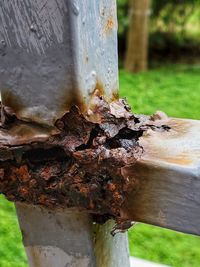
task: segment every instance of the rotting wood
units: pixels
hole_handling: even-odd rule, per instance
[[[147,70],[148,64],[148,35],[149,19],[151,12],[150,8],[151,4],[151,0],[129,0],[130,12],[130,20],[128,33],[127,37],[127,45],[125,61],[125,69],[129,71],[137,73],[138,72]]]

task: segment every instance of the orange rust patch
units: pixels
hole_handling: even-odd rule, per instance
[[[99,95],[102,96],[103,96],[105,92],[104,93],[104,88],[103,83],[99,80],[97,79],[95,90],[95,91],[98,90],[99,91]]]
[[[181,165],[188,165],[192,164],[193,161],[189,158],[188,158],[186,154],[181,154],[175,158],[164,158],[165,161],[169,163]]]
[[[28,198],[29,196],[29,189],[28,191],[27,187],[20,186],[18,190],[18,193],[25,198]]]
[[[90,191],[88,187],[83,187],[81,184],[80,187],[80,191],[86,198],[87,196],[88,195]]]
[[[110,16],[106,22],[104,29],[104,33],[107,34],[113,29],[114,25],[115,24],[112,16]]]
[[[116,189],[116,185],[113,183],[109,183],[107,186],[108,190],[112,192],[114,192]]]
[[[19,168],[14,168],[13,167],[11,176],[13,181],[17,180],[17,179],[21,182],[28,182],[30,178],[30,177],[27,166],[26,165],[22,165],[24,166],[20,166]]]

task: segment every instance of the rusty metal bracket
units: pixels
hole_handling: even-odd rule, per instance
[[[49,136],[42,141],[40,136],[39,140],[31,138],[32,142],[23,139],[20,135],[14,136],[13,128],[19,129],[20,127],[24,127],[24,122],[19,121],[15,116],[7,113],[3,116],[8,120],[1,126],[4,127],[0,132],[7,136],[7,145],[4,138],[0,144],[1,149],[0,166],[1,174],[0,191],[5,194],[8,199],[15,202],[24,202],[29,204],[40,205],[53,209],[58,208],[70,208],[74,207],[85,210],[95,215],[96,219],[103,222],[113,217],[119,224],[123,219],[120,212],[127,192],[134,189],[130,187],[130,181],[124,176],[122,171],[125,167],[134,165],[144,152],[142,147],[138,142],[140,137],[149,129],[160,132],[169,131],[169,126],[162,124],[165,122],[160,118],[156,121],[154,117],[142,116],[135,116],[130,113],[130,108],[124,100],[113,101],[109,105],[97,91],[93,98],[93,107],[85,116],[81,114],[78,107],[74,106],[60,119],[55,122],[56,133]],[[12,137],[8,138],[8,132],[10,132]],[[130,222],[130,217],[126,219]],[[6,112],[3,107],[3,112]]]
[[[5,143],[1,144],[1,181],[0,186],[1,190],[10,200],[42,205],[47,207],[54,208],[78,207],[95,215],[96,220],[103,222],[110,218],[114,218],[117,223],[116,229],[126,230],[131,224],[131,220],[140,221],[193,234],[200,234],[197,222],[199,218],[199,172],[200,140],[198,134],[200,125],[198,121],[167,118],[164,114],[158,113],[150,117],[132,115],[128,106],[124,100],[114,101],[109,105],[97,91],[93,98],[93,109],[84,117],[75,106],[60,119],[56,121],[57,132],[46,139],[24,145],[19,136],[15,141],[11,138]],[[15,120],[9,127],[13,127],[19,121]],[[7,128],[2,130],[3,133],[11,131]]]

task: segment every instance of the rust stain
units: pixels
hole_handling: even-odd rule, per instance
[[[64,92],[63,98],[63,102],[61,106],[61,110],[65,112],[69,111],[72,106],[78,106],[81,111],[84,112],[86,109],[86,103],[84,101],[80,91],[78,87],[76,88],[72,87],[74,88],[70,88],[72,89],[66,88],[65,90],[61,90]],[[70,94],[69,92],[70,90]]]
[[[37,132],[40,134],[47,134],[51,132],[53,128],[46,125],[42,125],[42,123],[37,123],[38,119],[37,116],[32,116],[29,121],[23,121],[23,126],[20,118],[23,110],[27,108],[22,101],[19,96],[8,90],[2,90],[2,104],[1,108],[3,109],[3,114],[5,118],[1,117],[1,121],[3,121],[4,127],[7,123],[7,121],[11,122],[11,116],[13,120],[20,121],[20,123],[15,123],[11,130],[13,136],[18,136],[29,138],[31,139]],[[88,109],[88,101],[95,96],[97,90],[99,97],[104,97],[105,91],[103,83],[97,78],[96,85],[94,90],[91,94],[89,99],[84,99],[82,94],[80,88],[76,88],[74,87],[70,89],[69,87],[58,91],[64,92],[63,97],[62,96],[63,101],[60,106],[60,114],[62,115],[69,111],[72,106],[77,106],[80,110],[82,114],[87,113]],[[117,100],[119,97],[117,90],[113,90],[113,93],[110,99],[106,99],[110,102]],[[92,105],[91,108],[92,110]]]
[[[13,143],[8,145],[4,143],[5,139],[0,139],[0,153],[2,150],[10,152],[1,155],[0,168],[0,193],[3,193],[9,200],[17,202],[24,202],[29,204],[40,205],[53,209],[57,208],[76,207],[88,211],[95,216],[95,220],[105,221],[110,218],[115,219],[118,225],[117,229],[122,228],[126,225],[120,215],[121,208],[125,200],[127,192],[132,189],[131,183],[127,177],[123,175],[122,169],[127,166],[133,166],[142,155],[143,150],[138,141],[145,131],[149,128],[150,118],[143,116],[137,118],[130,112],[130,108],[124,100],[118,100],[109,104],[101,95],[104,87],[98,82],[96,86],[100,95],[95,95],[95,112],[98,113],[99,122],[94,122],[87,117],[78,106],[72,106],[56,123],[57,132],[51,135],[48,140],[37,139],[26,143],[19,143],[18,136],[13,139]],[[6,131],[10,131],[15,124],[20,124],[20,120],[17,119],[7,124],[8,128],[3,130],[5,135]],[[155,122],[151,121],[154,128]]]
[[[115,101],[119,99],[119,94],[118,90],[113,90],[111,101]]]
[[[12,112],[18,114],[21,110],[25,108],[25,106],[22,100],[20,100],[19,96],[14,94],[14,93],[8,90],[3,90],[5,89],[1,90],[2,98],[2,102],[4,106],[9,107]]]
[[[174,137],[172,138],[179,138],[183,136],[188,133],[188,129],[190,128],[190,122],[186,120],[176,119],[170,119],[168,122],[168,124],[172,130],[170,133],[172,134],[170,135]]]
[[[88,108],[86,99],[84,100],[83,96],[81,93],[81,92],[78,87],[76,88],[73,87],[73,89],[70,89],[70,94],[69,92],[69,88],[67,88],[63,91],[65,92],[67,91],[67,96],[66,93],[65,93],[63,97],[64,101],[61,107],[61,109],[64,113],[65,112],[69,111],[72,106],[77,106],[83,114],[87,112]],[[95,91],[91,93],[90,98],[91,99],[95,94],[96,90],[98,90],[99,97],[100,96],[104,96],[105,92],[104,91],[104,87],[102,82],[98,79],[97,78],[96,85],[94,90]]]
[[[112,31],[113,28],[115,24],[113,16],[110,16],[107,20],[104,27],[103,31],[106,35],[107,34]]]
[[[181,154],[176,157],[165,157],[164,160],[166,162],[174,164],[182,165],[186,166],[191,164],[193,163],[192,159],[188,158],[188,155],[181,153],[183,154]]]
[[[104,96],[105,93],[103,83],[98,79],[97,78],[96,87],[95,85],[95,90],[98,90],[101,96]]]
[[[189,121],[180,119],[172,119],[170,118],[166,120],[167,125],[171,128],[168,131],[162,132],[149,131],[145,137],[145,135],[141,138],[140,143],[144,149],[143,161],[151,161],[151,162],[155,161],[185,166],[192,165],[194,162],[194,154],[197,159],[199,155],[199,151],[195,149],[191,136],[190,131],[192,131],[193,124]],[[191,146],[188,145],[190,141],[189,136],[191,139]]]
[[[172,150],[171,152],[170,150],[167,156],[166,150],[162,147],[157,148],[155,144],[155,148],[153,148],[153,146],[148,147],[148,145],[142,144],[142,145],[144,148],[144,156],[142,160],[149,160],[149,158],[152,162],[154,159],[159,161],[162,162],[175,164],[180,165],[186,165],[184,166],[191,165],[193,162],[194,161],[190,158],[188,153],[172,154]],[[167,147],[166,149],[168,149]]]

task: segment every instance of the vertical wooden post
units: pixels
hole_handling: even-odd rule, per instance
[[[150,6],[151,0],[130,0],[130,21],[127,42],[127,49],[125,61],[125,69],[132,72],[138,72],[143,71],[147,69],[148,61],[148,35],[149,37],[148,29],[150,10]]]
[[[82,112],[86,112],[92,94],[97,88],[101,91],[107,101],[111,101],[118,91],[117,29],[116,0],[87,0],[83,1],[71,0],[33,0],[13,1],[3,1],[0,6],[0,38],[3,44],[3,52],[0,62],[0,86],[3,105],[9,106],[19,119],[54,128],[54,122],[67,112],[72,105],[76,104]],[[90,215],[81,213],[77,210],[50,210],[29,205],[16,204],[17,212],[30,267],[94,267],[129,266],[129,257],[127,247],[127,234],[114,238],[109,234],[111,228],[110,224],[100,227],[94,236],[92,229],[92,223]],[[97,244],[102,244],[102,249],[98,249],[95,257],[93,241],[94,237]],[[32,134],[39,137],[41,133],[36,130]]]

